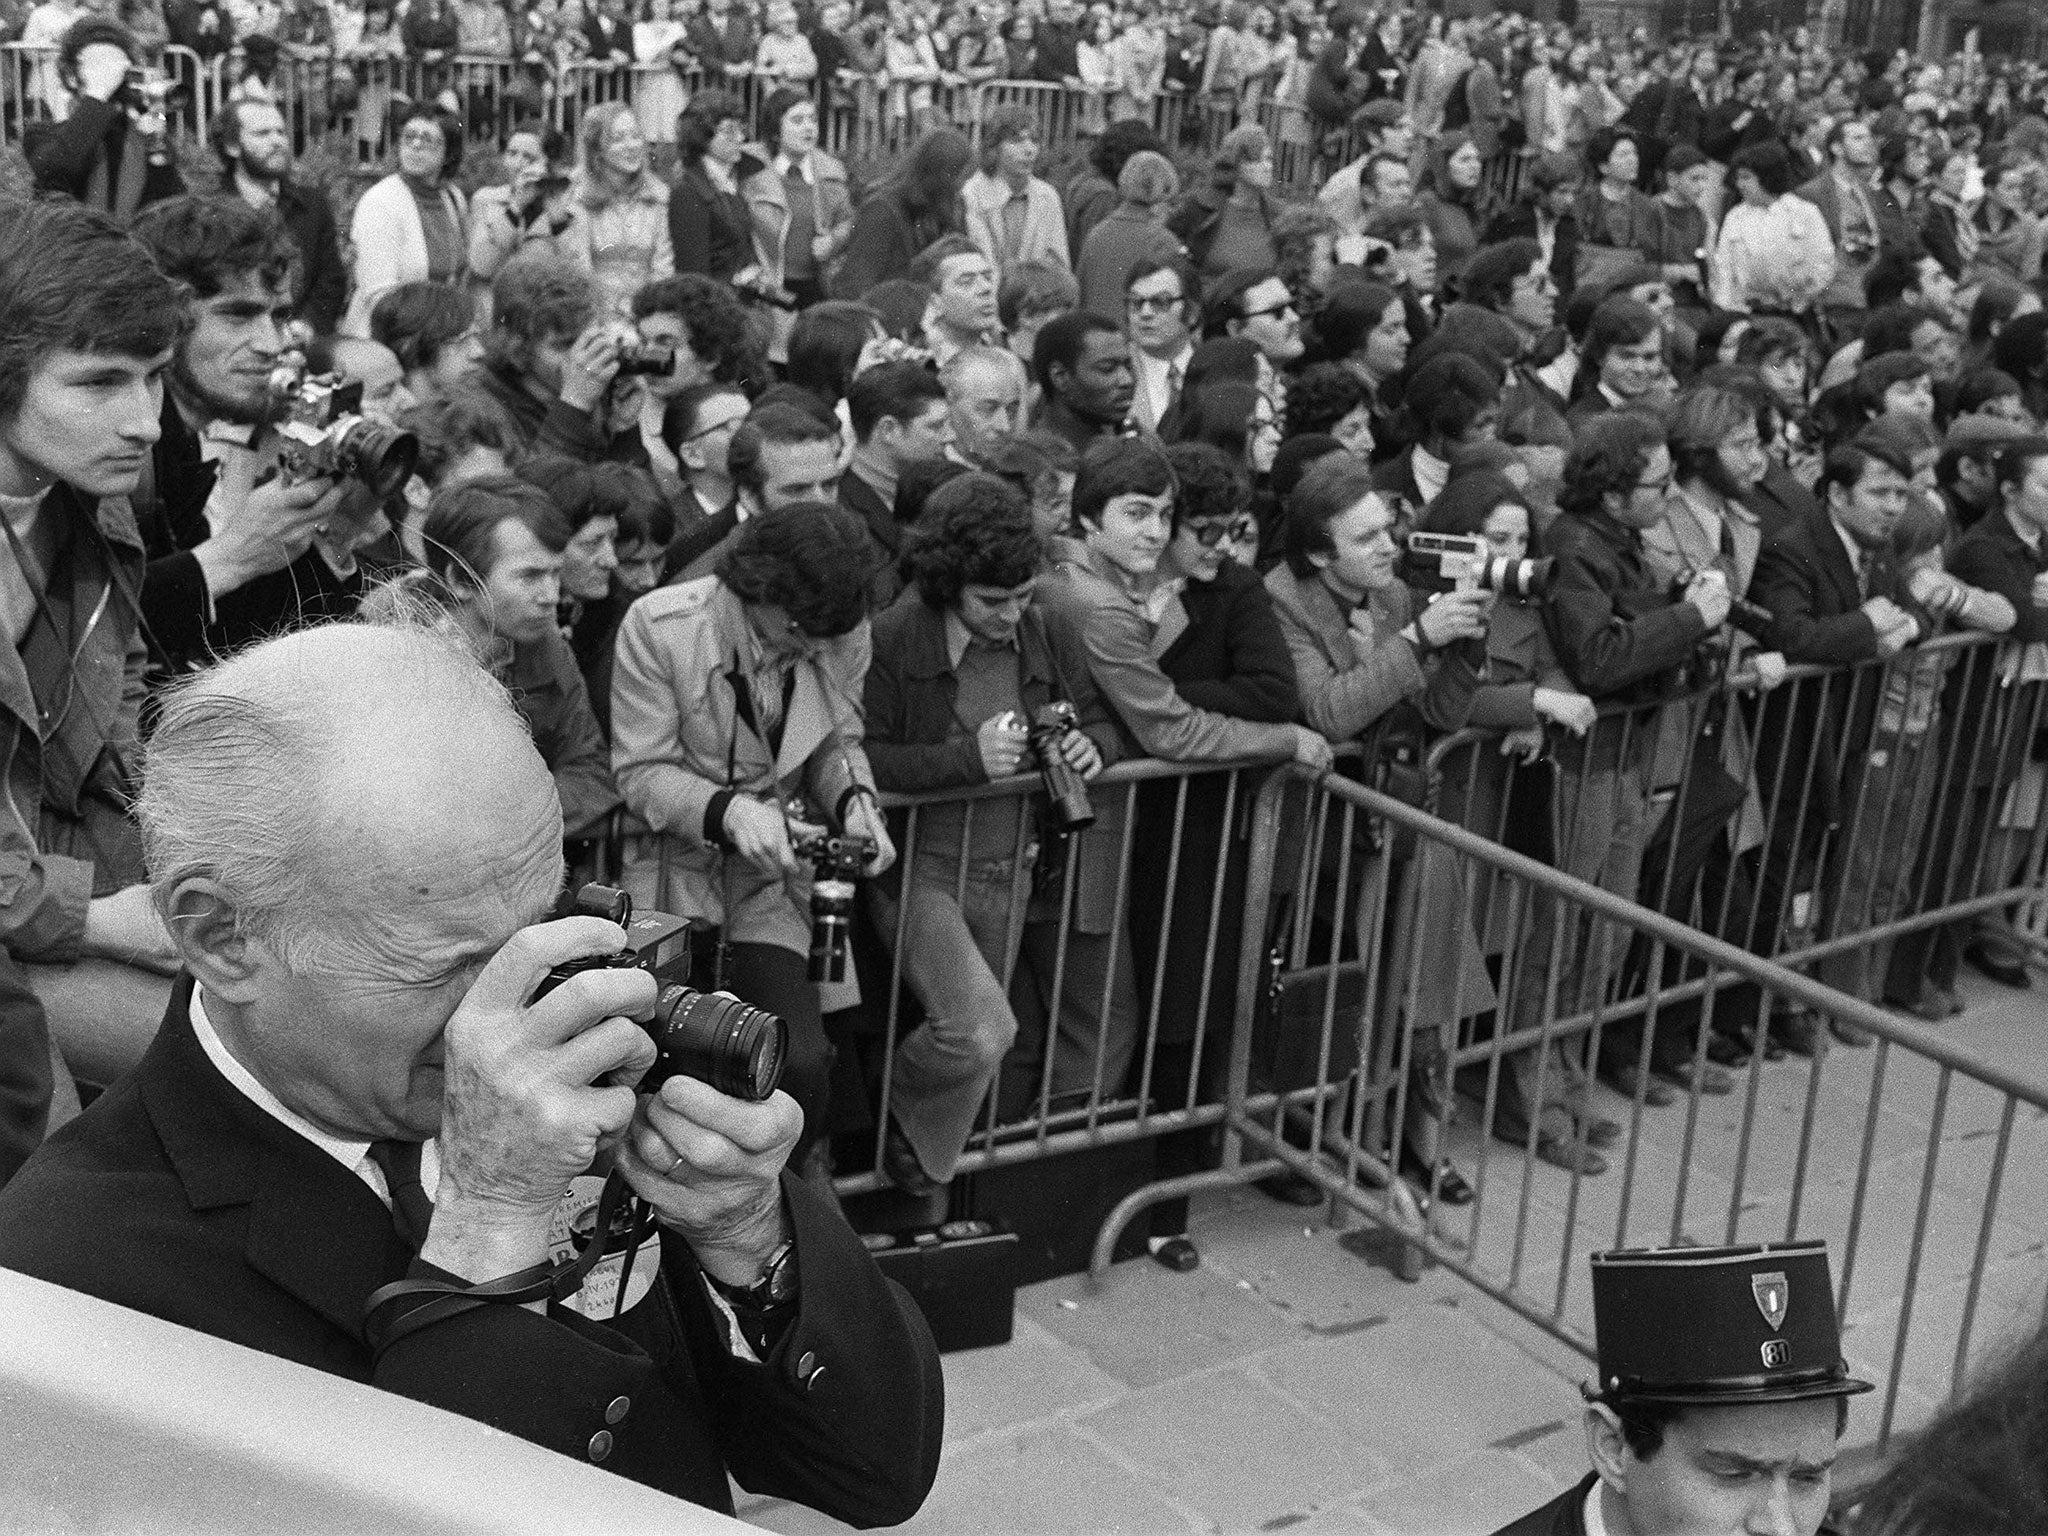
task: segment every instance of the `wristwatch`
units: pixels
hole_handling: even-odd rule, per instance
[[[793,1303],[798,1295],[798,1271],[794,1238],[784,1240],[770,1255],[759,1277],[745,1288],[731,1285],[707,1274],[705,1279],[737,1310],[766,1313]]]

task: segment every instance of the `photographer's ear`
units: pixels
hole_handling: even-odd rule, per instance
[[[238,905],[226,888],[207,876],[193,876],[177,883],[159,903],[167,929],[188,970],[208,992],[232,1003],[245,1003],[253,999],[259,974],[273,958],[247,937]]]

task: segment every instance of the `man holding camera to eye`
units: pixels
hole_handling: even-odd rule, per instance
[[[805,1115],[798,1164],[813,1147],[823,1150],[832,1052],[823,1032],[822,1012],[854,1002],[850,994],[825,1001],[806,961],[817,943],[814,867],[794,847],[795,835],[824,825],[873,844],[864,873],[879,875],[895,858],[862,742],[861,690],[870,650],[866,597],[873,559],[867,533],[856,515],[818,500],[764,508],[743,522],[710,576],[658,589],[632,605],[618,632],[612,692],[613,770],[627,807],[652,830],[629,845],[623,882],[640,903],[718,926],[717,963],[706,978],[788,1021],[791,1038],[786,1084]]]
[[[48,1144],[0,1198],[0,1264],[311,1367],[418,1399],[729,1514],[728,1479],[862,1525],[900,1522],[916,1510],[937,1471],[943,1409],[940,1367],[926,1326],[830,1207],[783,1170],[800,1118],[790,1096],[732,1097],[681,1070],[643,1097],[632,1088],[662,1054],[637,1019],[653,1016],[658,984],[644,968],[600,964],[544,988],[556,966],[620,952],[625,932],[591,915],[547,922],[563,878],[556,790],[509,699],[459,648],[436,636],[367,625],[317,627],[249,649],[165,698],[140,811],[155,897],[187,967],[144,1065]],[[603,1183],[645,1201],[648,1224],[596,1221],[604,1246],[576,1261],[574,1237]]]
[[[539,450],[590,462],[609,460],[647,467],[648,455],[639,433],[645,374],[657,369],[635,363],[638,335],[630,324],[602,316],[600,291],[590,273],[555,255],[520,255],[504,266],[492,286],[493,327],[486,340],[484,362],[477,375],[478,384],[512,415]],[[657,371],[668,372],[672,359]]]
[[[158,72],[142,68],[143,49],[125,26],[105,16],[87,15],[66,32],[56,61],[59,80],[71,96],[71,112],[62,122],[30,126],[23,145],[38,194],[64,194],[127,225],[144,206],[184,193],[185,187],[171,154],[168,136],[167,87]]]
[[[186,196],[155,205],[136,221],[134,233],[164,275],[185,285],[190,295],[163,402],[162,434],[135,502],[151,563],[143,588],[145,634],[158,670],[175,673],[299,621],[348,613],[361,586],[352,551],[365,525],[379,515],[375,497],[339,477],[301,477],[285,472],[276,424],[284,408],[277,378],[296,361],[289,325],[291,246],[274,212],[252,208],[238,198]]]

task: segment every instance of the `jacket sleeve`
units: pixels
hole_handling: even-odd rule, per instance
[[[1296,739],[1292,726],[1235,719],[1188,704],[1153,660],[1141,616],[1122,604],[1101,604],[1089,610],[1085,632],[1091,672],[1107,700],[1148,755],[1170,761],[1201,762],[1259,759],[1285,760],[1293,755]]]
[[[2009,632],[2010,638],[2023,642],[2048,641],[2048,606],[2035,601],[2032,590],[2033,575],[2007,557],[1987,538],[1966,538],[1956,547],[1949,571],[1958,580],[2005,598],[2015,609],[2018,621]]]
[[[612,689],[612,764],[617,786],[629,809],[653,828],[690,845],[703,845],[703,813],[723,787],[691,771],[681,735],[679,707],[670,672],[671,662],[643,604],[634,605],[623,620],[617,637]]]
[[[1228,678],[1180,684],[1179,693],[1192,705],[1245,720],[1284,723],[1299,719],[1301,699],[1293,660],[1271,602],[1261,584],[1249,582],[1235,596],[1227,612]]]
[[[1551,638],[1561,664],[1580,690],[1598,700],[1682,662],[1707,631],[1702,615],[1689,603],[1670,604],[1630,617],[1617,608],[1610,586],[1612,576],[1577,542],[1557,552],[1558,562],[1545,611]]]
[[[683,273],[707,273],[711,270],[710,221],[709,213],[689,176],[679,176],[671,190],[667,216],[673,271]]]
[[[82,197],[94,158],[99,153],[108,132],[122,109],[82,94],[75,98],[71,117],[42,129],[27,147],[27,155],[35,186],[39,191],[64,193],[77,197]]]
[[[557,684],[562,689],[563,706],[551,724],[544,750],[561,802],[565,837],[587,836],[620,801],[611,771],[608,750],[589,698],[587,687],[565,647],[557,671]]]
[[[1310,726],[1334,741],[1354,740],[1397,703],[1424,690],[1427,680],[1413,644],[1394,633],[1377,635],[1368,657],[1360,665],[1341,670],[1332,664],[1299,615],[1282,608],[1279,619],[1298,680],[1302,716]]]
[[[319,335],[331,334],[338,324],[346,303],[348,275],[341,258],[336,227],[331,209],[321,196],[314,204],[314,214],[309,223],[309,244],[312,248],[301,253],[308,269],[304,309],[306,318]]]
[[[1859,608],[1833,615],[1819,612],[1818,574],[1810,554],[1789,539],[1767,540],[1761,550],[1751,583],[1750,598],[1773,613],[1773,620],[1766,633],[1766,644],[1783,653],[1789,662],[1841,665],[1873,658],[1877,653],[1875,623]]]
[[[405,279],[397,260],[404,243],[392,206],[391,190],[380,183],[369,190],[357,204],[351,223],[351,244],[355,255],[354,282],[357,303],[366,316],[368,297],[395,286]]]
[[[878,644],[868,666],[863,691],[866,722],[864,743],[877,786],[886,791],[910,792],[959,787],[985,782],[986,776],[974,737],[966,737],[935,743],[910,741],[904,683],[895,648],[888,643],[890,629],[876,633]]]

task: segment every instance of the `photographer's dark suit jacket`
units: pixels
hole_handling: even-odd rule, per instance
[[[374,1362],[361,1330],[364,1304],[377,1287],[406,1275],[411,1257],[379,1199],[358,1177],[241,1095],[211,1063],[189,1023],[190,979],[178,984],[161,1031],[139,1068],[51,1138],[0,1196],[0,1264],[218,1337],[474,1418],[564,1454],[584,1459],[600,1429],[614,1437],[605,1468],[676,1496],[730,1513],[727,1471],[751,1491],[798,1500],[855,1525],[900,1523],[918,1508],[936,1473],[942,1435],[944,1389],[929,1329],[902,1291],[882,1276],[841,1217],[796,1179],[782,1181],[800,1259],[800,1311],[763,1366],[732,1357],[687,1245],[664,1235],[658,1288],[615,1325],[494,1305],[406,1336]]]

